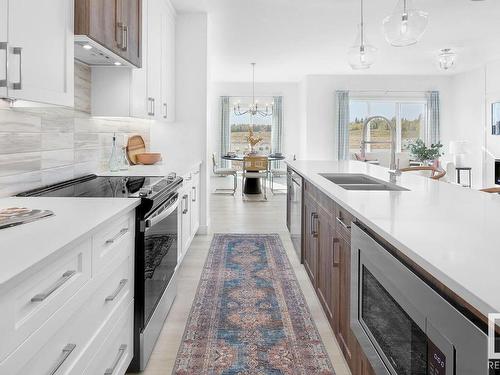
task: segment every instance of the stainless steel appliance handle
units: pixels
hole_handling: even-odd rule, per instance
[[[170,215],[178,206],[178,198],[176,198],[174,202],[165,210],[160,214],[150,219],[146,219],[145,224],[146,229],[152,227],[160,222]]]
[[[76,274],[76,270],[70,270],[72,271],[67,271],[63,274],[61,278],[59,279],[51,286],[44,292],[36,295],[31,298],[31,302],[42,302],[68,281],[68,280]]]
[[[183,196],[183,201],[185,201],[185,208],[184,208],[182,213],[185,214],[189,213],[188,212],[188,200],[189,196],[187,194]]]
[[[292,177],[291,179],[293,183],[294,183],[300,187],[301,187],[301,183],[300,182],[296,180]]]
[[[8,43],[6,42],[0,42],[0,50],[6,51],[5,52],[5,79],[0,79],[0,87],[7,87],[8,67]]]
[[[151,98],[152,100],[152,109],[151,113],[153,113],[150,115],[155,116],[155,98]]]
[[[110,302],[114,300],[125,286],[127,284],[128,280],[129,279],[121,279],[118,286],[113,293],[105,298],[105,302]]]
[[[112,244],[121,237],[125,235],[129,230],[129,228],[122,228],[114,237],[105,241],[105,244],[108,245]]]
[[[70,355],[75,348],[76,348],[76,344],[67,344],[62,350],[62,352],[59,358],[55,364],[47,374],[48,375],[54,375],[63,364]]]
[[[196,196],[197,198],[197,193],[196,186],[193,186],[192,189],[194,194],[193,195],[192,202],[196,202],[197,201]]]
[[[351,228],[351,226],[346,224],[340,217],[336,217],[336,221],[347,230],[350,230]]]
[[[112,375],[118,365],[124,354],[127,349],[127,345],[123,344],[119,347],[118,353],[113,363],[111,368],[107,368],[104,373],[104,375]]]
[[[22,48],[20,47],[14,47],[13,50],[13,54],[15,55],[19,55],[19,80],[18,82],[14,82],[12,88],[15,90],[21,90],[22,88]]]
[[[167,103],[163,103],[165,113],[164,111],[164,113],[163,118],[166,119],[167,119],[168,115],[168,108]]]

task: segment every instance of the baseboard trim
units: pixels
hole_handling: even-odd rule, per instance
[[[197,234],[202,235],[206,235],[208,234],[209,226],[207,225],[200,225],[198,229]]]

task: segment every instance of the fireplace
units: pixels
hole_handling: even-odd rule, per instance
[[[495,184],[500,185],[500,159],[497,159],[495,162]]]

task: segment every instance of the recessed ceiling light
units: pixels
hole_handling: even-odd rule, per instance
[[[118,66],[122,65],[122,63],[117,61],[116,62],[115,60],[114,65]]]
[[[86,44],[82,46],[84,49],[88,50],[92,49],[92,46],[88,44]]]

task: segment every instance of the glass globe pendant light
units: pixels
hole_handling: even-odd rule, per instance
[[[428,13],[414,8],[412,0],[399,0],[392,14],[386,17],[383,22],[384,33],[387,41],[392,45],[398,47],[410,46],[418,42],[426,30],[428,23]]]
[[[449,48],[446,48],[441,50],[438,56],[439,67],[443,70],[449,70],[455,67],[457,54],[454,52]]]
[[[377,49],[371,45],[366,42],[364,24],[364,4],[363,0],[361,0],[361,12],[360,23],[358,33],[354,45],[349,49],[348,56],[349,65],[355,70],[367,69],[371,67],[375,61],[376,57]]]

